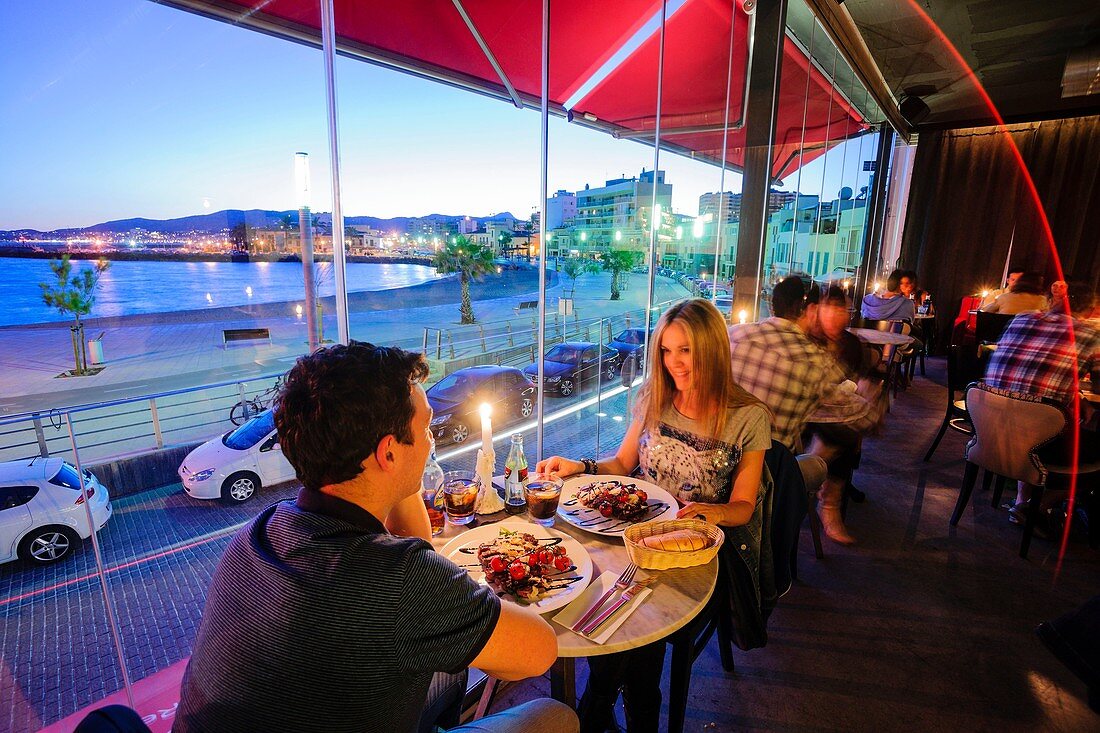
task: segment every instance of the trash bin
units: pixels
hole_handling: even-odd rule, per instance
[[[87,343],[87,351],[90,365],[101,365],[105,362],[103,353],[102,334],[95,339],[91,340]]]

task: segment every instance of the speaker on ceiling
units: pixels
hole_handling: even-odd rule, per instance
[[[917,96],[904,96],[900,102],[899,107],[900,112],[904,119],[912,125],[917,125],[924,120],[931,114],[931,110],[923,100]]]

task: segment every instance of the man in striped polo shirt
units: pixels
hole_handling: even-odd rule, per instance
[[[471,665],[502,679],[517,680],[545,673],[557,656],[556,638],[550,626],[535,613],[500,601],[489,588],[475,584],[466,572],[432,550],[428,517],[419,496],[420,479],[429,451],[432,412],[421,384],[429,371],[422,355],[353,341],[301,357],[291,370],[274,408],[281,449],[303,485],[297,498],[270,506],[233,538],[215,572],[184,682],[173,731],[382,731],[386,733],[415,732],[434,672],[458,672]],[[537,700],[480,721],[478,730],[577,731],[577,721],[571,709],[550,700]]]

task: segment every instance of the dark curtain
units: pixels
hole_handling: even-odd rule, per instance
[[[945,347],[961,298],[987,288],[998,288],[1011,241],[1013,264],[1044,274],[1047,285],[1057,278],[1059,261],[1066,280],[1083,280],[1095,285],[1100,277],[1100,116],[1007,126],[1007,132],[995,127],[920,133],[908,202],[900,259],[900,266],[916,270],[922,287],[933,292],[937,310],[938,344]],[[1017,147],[1032,180],[1051,227],[1057,260],[1042,226],[1035,198],[1028,186],[1012,143]]]

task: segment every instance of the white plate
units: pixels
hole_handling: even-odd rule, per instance
[[[533,609],[540,614],[555,610],[566,605],[586,589],[593,577],[593,565],[587,550],[574,538],[530,522],[513,520],[508,520],[473,528],[450,540],[439,552],[457,565],[467,570],[476,582],[486,584],[484,575],[476,556],[476,547],[499,537],[500,528],[529,533],[538,539],[558,540],[575,566],[573,571],[563,574],[559,580],[566,580],[576,577],[581,579],[550,592],[535,603],[524,603],[507,593],[501,596],[504,600]],[[558,543],[544,543],[549,545]]]
[[[679,506],[675,498],[668,492],[656,485],[646,481],[622,476],[606,475],[593,476],[583,475],[565,480],[558,508],[558,518],[582,530],[599,535],[613,537],[621,537],[626,528],[632,525],[657,520],[675,519]],[[575,500],[576,492],[581,488],[596,481],[617,480],[626,485],[632,485],[646,492],[650,510],[641,520],[633,521],[603,517],[598,510],[586,508]]]

